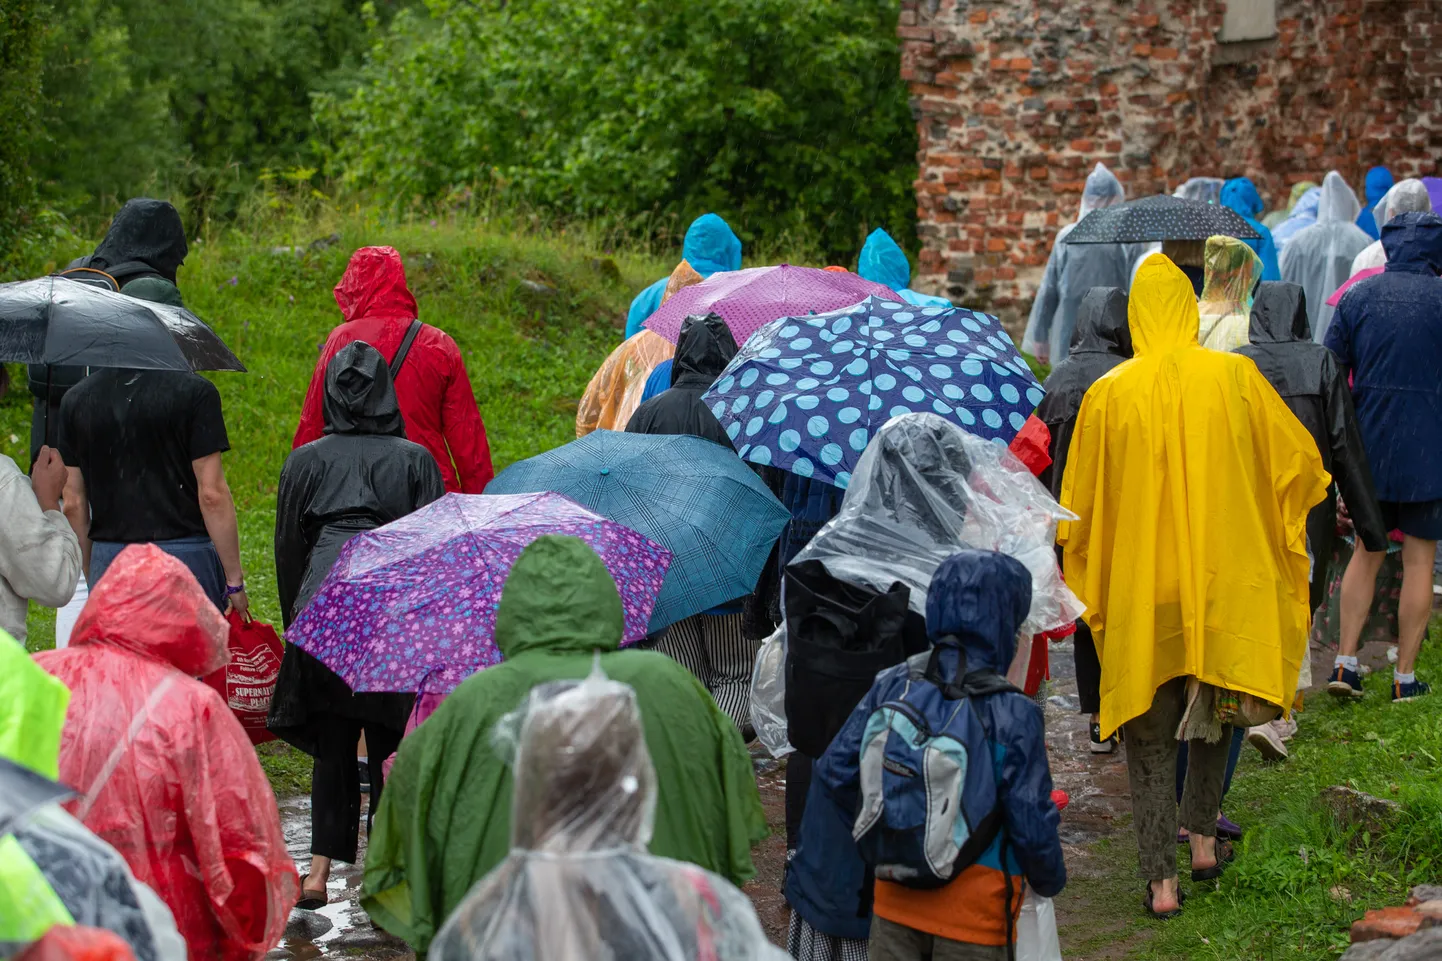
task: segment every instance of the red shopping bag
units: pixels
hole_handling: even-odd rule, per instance
[[[230,663],[225,667],[202,679],[223,696],[255,745],[275,739],[266,726],[266,717],[275,688],[283,654],[282,642],[272,626],[254,619],[244,619],[237,611],[228,612]]]

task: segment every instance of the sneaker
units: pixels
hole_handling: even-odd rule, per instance
[[[1294,715],[1292,719],[1285,720],[1280,718],[1271,722],[1269,725],[1283,742],[1290,741],[1296,733],[1298,729],[1298,724]]]
[[[1118,738],[1114,735],[1104,740],[1101,736],[1100,724],[1094,723],[1090,727],[1090,750],[1091,754],[1108,755],[1116,752],[1118,745]]]
[[[1288,758],[1289,752],[1278,733],[1269,723],[1249,728],[1247,735],[1247,742],[1257,749],[1267,761],[1280,761]]]
[[[1406,684],[1399,683],[1394,678],[1392,698],[1393,703],[1409,702],[1430,694],[1430,685],[1419,680]]]
[[[1339,665],[1335,668],[1327,687],[1328,693],[1339,698],[1362,698],[1364,693],[1358,673]]]

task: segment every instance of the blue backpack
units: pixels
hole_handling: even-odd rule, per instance
[[[994,754],[973,701],[998,692],[1020,692],[994,671],[965,672],[965,655],[953,637],[941,638],[929,654],[918,654],[896,668],[879,674],[871,697],[880,701],[866,723],[859,750],[859,804],[852,832],[863,859],[874,869],[875,877],[915,888],[941,888],[978,860],[996,838],[1002,823]],[[941,677],[940,654],[944,647],[957,651],[959,683]]]

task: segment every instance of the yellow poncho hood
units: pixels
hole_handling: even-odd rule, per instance
[[[1308,509],[1323,499],[1329,482],[1314,441],[1247,357],[1202,349],[1198,344],[1198,310],[1189,279],[1167,258],[1157,253],[1141,265],[1132,288],[1127,315],[1136,355],[1098,380],[1083,399],[1071,445],[1061,502],[1080,518],[1059,527],[1067,582],[1085,604],[1102,662],[1100,723],[1105,735],[1148,710],[1157,687],[1176,676],[1189,676],[1286,706],[1292,698],[1306,646],[1308,579],[1305,524]]]

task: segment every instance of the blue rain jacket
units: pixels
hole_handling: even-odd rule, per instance
[[[1226,182],[1221,191],[1221,204],[1241,215],[1260,236],[1256,239],[1247,239],[1243,241],[1257,253],[1263,264],[1261,282],[1281,281],[1281,277],[1278,254],[1271,230],[1262,224],[1256,217],[1266,208],[1255,186],[1249,178],[1239,177]]]
[[[1385,272],[1357,283],[1343,296],[1326,336],[1326,344],[1352,374],[1357,417],[1380,501],[1418,502],[1442,499],[1442,380],[1437,373],[1442,364],[1442,250],[1442,219],[1433,213],[1407,212],[1392,218],[1383,228],[1381,239],[1388,257]]]
[[[1378,166],[1370,169],[1365,177],[1365,187],[1366,201],[1355,223],[1374,240],[1380,239],[1380,231],[1375,219],[1374,207],[1386,194],[1394,184],[1393,175],[1387,167]]]
[[[876,228],[867,238],[858,258],[857,274],[863,278],[883,285],[893,290],[907,303],[917,306],[937,306],[949,308],[954,305],[947,299],[917,292],[909,288],[911,270],[909,262],[904,252],[896,242],[884,229]]]
[[[644,403],[668,389],[671,385],[673,360],[669,358],[660,362],[652,371],[645,383],[641,402]]]
[[[894,688],[893,676],[910,670],[904,663],[883,672],[816,766],[802,823],[800,844],[787,872],[784,893],[791,907],[816,930],[833,937],[862,940],[869,936],[871,892],[868,873],[851,835],[858,799],[860,741],[869,717]],[[1060,815],[1050,797],[1053,786],[1045,749],[1042,714],[1038,706],[1022,694],[1003,693],[981,699],[975,704],[992,746],[1004,816],[1003,828],[1008,846],[1006,870],[1010,875],[1024,875],[1040,896],[1054,897],[1067,883],[1059,832]],[[1031,576],[1016,559],[995,552],[964,550],[944,561],[933,577],[927,598],[927,632],[932,641],[950,634],[958,637],[969,670],[987,669],[1005,674],[1015,653],[1015,636],[1028,613],[1031,599]],[[960,883],[972,871],[1001,871],[1000,836],[979,860],[951,883]],[[942,651],[942,673],[955,672],[959,661],[953,650]]]
[[[683,259],[704,278],[717,272],[738,270],[742,262],[742,245],[739,239],[724,219],[712,212],[696,218],[687,230],[683,245]],[[629,310],[624,338],[629,338],[640,331],[644,322],[660,307],[669,275],[660,279],[640,292],[633,300]]]

